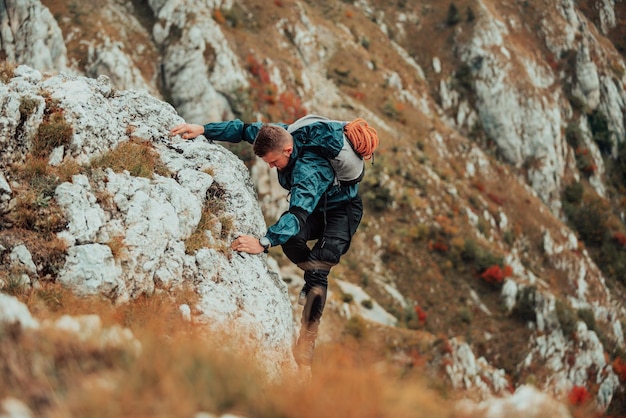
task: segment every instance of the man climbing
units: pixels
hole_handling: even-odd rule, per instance
[[[305,284],[300,294],[299,303],[303,305],[300,333],[294,351],[294,357],[300,366],[311,366],[316,338],[326,299],[329,273],[331,269],[349,249],[352,238],[361,220],[363,212],[362,201],[358,194],[358,183],[363,175],[363,158],[369,158],[378,141],[375,131],[360,119],[360,123],[334,121],[311,115],[291,125],[280,124],[244,123],[239,120],[211,123],[204,126],[184,123],[173,128],[170,134],[179,135],[184,139],[194,138],[202,134],[208,139],[235,143],[243,140],[253,144],[254,153],[273,168],[277,168],[278,180],[282,187],[289,191],[290,199],[288,211],[282,214],[276,223],[268,228],[265,236],[260,238],[244,235],[234,240],[231,245],[233,250],[252,254],[267,253],[270,247],[281,245],[285,255],[304,271]],[[364,150],[356,157],[357,163],[332,160],[340,154],[351,154],[354,158],[353,145],[346,147],[346,136],[371,139]],[[346,172],[346,167],[353,180],[342,179],[340,174]],[[307,243],[315,240],[311,249]],[[372,136],[376,142],[372,145]]]

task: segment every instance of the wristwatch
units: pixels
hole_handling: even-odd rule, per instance
[[[259,239],[260,246],[261,245],[264,249],[264,253],[268,253],[269,249],[271,246],[271,244],[268,238],[264,236]]]

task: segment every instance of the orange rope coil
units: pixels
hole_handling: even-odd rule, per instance
[[[371,159],[374,152],[378,146],[379,140],[376,130],[372,127],[362,118],[358,118],[346,124],[344,131],[347,137],[351,143],[355,151],[366,160]]]
[[[344,128],[345,133],[357,153],[367,160],[371,159],[378,146],[379,139],[375,129],[368,125],[364,118],[358,118],[348,123]]]

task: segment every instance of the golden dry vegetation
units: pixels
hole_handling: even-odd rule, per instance
[[[19,326],[3,325],[0,329],[0,365],[4,377],[0,383],[0,398],[15,397],[27,402],[37,417],[189,417],[201,411],[219,414],[231,413],[247,417],[304,417],[477,418],[481,413],[458,409],[454,402],[465,395],[453,392],[438,376],[425,372],[429,354],[422,355],[418,351],[428,345],[441,346],[442,342],[425,333],[379,329],[362,323],[360,334],[348,328],[333,341],[319,343],[311,374],[290,368],[282,381],[271,380],[254,362],[254,353],[242,350],[243,344],[228,330],[221,331],[184,321],[177,307],[182,303],[193,305],[197,297],[193,291],[187,290],[143,296],[123,305],[115,305],[105,298],[77,296],[59,285],[47,283],[38,288],[16,292],[16,296],[28,306],[34,317],[52,322],[64,316],[97,315],[102,319],[102,329],[117,326],[129,328],[142,347],[138,354],[127,347],[103,346],[98,339],[82,340],[72,334],[44,328],[37,330],[22,330]],[[391,344],[414,346],[412,356],[403,362],[389,362]],[[581,417],[588,408],[572,409],[575,417]]]

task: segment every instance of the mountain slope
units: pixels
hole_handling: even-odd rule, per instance
[[[232,117],[288,122],[307,111],[342,119],[364,116],[378,129],[383,141],[361,189],[368,211],[350,253],[331,275],[337,316],[368,315],[368,309],[342,290],[341,281],[359,284],[370,298],[398,318],[398,326],[435,335],[428,343],[387,344],[379,330],[381,351],[425,354],[431,368],[444,371],[458,387],[479,387],[485,393],[501,391],[493,370],[502,370],[513,388],[529,381],[558,395],[580,385],[593,392],[601,408],[609,406],[623,414],[623,383],[617,376],[620,362],[626,361],[623,348],[625,254],[624,197],[626,151],[624,145],[625,70],[621,30],[626,12],[624,2],[458,1],[444,5],[434,2],[300,2],[282,0],[273,2],[156,2],[124,4],[112,1],[89,6],[44,0],[42,10],[49,10],[65,39],[66,53],[48,43],[57,71],[69,62],[71,70],[93,76],[108,74],[118,88],[141,88],[169,101],[186,120],[198,123]],[[328,310],[328,340],[341,340],[347,333],[344,322]],[[474,357],[484,357],[490,367],[476,368],[456,356],[458,347],[470,347]],[[1,47],[13,62],[37,60],[5,41]],[[282,202],[282,195],[270,187],[262,202]],[[12,9],[39,8],[38,2],[16,2]],[[297,286],[297,274],[284,269],[283,274]],[[281,213],[275,208],[267,208],[266,214]],[[9,13],[13,26],[18,19]]]

